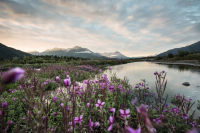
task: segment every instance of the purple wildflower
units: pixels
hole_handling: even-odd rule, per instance
[[[83,115],[78,116],[80,117],[75,117],[74,122],[75,124],[79,123],[80,125],[83,120]]]
[[[58,98],[55,96],[53,98],[53,102],[56,102]]]
[[[55,79],[57,83],[60,83],[60,77],[58,76],[57,75]]]
[[[96,107],[99,107],[101,110],[103,106],[104,106],[105,102],[101,102],[101,100],[98,100],[96,105],[95,103]]]
[[[158,125],[163,122],[159,119],[161,118],[156,118],[152,120],[157,124],[155,125]]]
[[[115,113],[116,109],[114,108],[110,108],[110,112]]]
[[[5,108],[9,105],[8,104],[7,102],[2,102],[2,107]]]
[[[114,119],[113,115],[112,117],[111,115],[109,118],[110,127],[109,125],[108,131],[111,131],[113,127]]]
[[[129,117],[130,117],[130,109],[125,109],[127,110],[120,109],[120,113],[123,118],[125,119]]]
[[[25,70],[21,68],[17,67],[18,68],[14,68],[6,72],[2,75],[2,79],[3,83],[8,84],[8,83],[17,82],[15,81],[19,80],[24,76]]]
[[[130,127],[126,127],[126,131],[129,133],[141,133],[141,128],[139,128],[136,130],[134,130],[134,129]]]
[[[56,112],[54,112],[53,115],[56,116],[59,114]]]
[[[64,82],[65,86],[70,86],[71,84],[71,80],[69,76],[68,75],[66,79],[64,79]]]
[[[112,92],[114,92],[115,88],[114,86],[109,86],[109,90]]]
[[[187,132],[188,133],[199,133],[199,130],[195,128],[193,128],[193,129]]]
[[[16,99],[15,97],[11,99],[13,99],[14,102]]]
[[[90,108],[91,106],[91,104],[89,103],[87,103],[87,107]]]
[[[64,107],[64,103],[61,103],[60,106],[63,107]]]
[[[3,113],[0,109],[0,115],[1,117]]]
[[[93,130],[94,123],[90,118],[89,125],[91,130]]]
[[[147,116],[148,106],[148,105],[141,104],[139,107],[135,107],[137,108],[137,112],[142,114],[142,115],[146,117]]]
[[[54,132],[54,130],[55,129],[51,128],[51,132]]]
[[[12,125],[13,123],[13,121],[11,119],[8,123],[8,125]]]
[[[100,125],[100,123],[99,122],[95,122],[95,127],[99,127]]]
[[[158,72],[154,72],[154,75],[158,75]]]

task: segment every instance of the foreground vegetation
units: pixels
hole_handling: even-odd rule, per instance
[[[152,133],[158,132],[163,133],[167,133],[171,132],[176,133],[180,133],[189,131],[195,133],[200,125],[200,118],[194,118],[195,109],[193,110],[194,101],[191,99],[187,99],[183,96],[177,95],[171,98],[164,94],[167,84],[165,71],[154,73],[155,77],[155,84],[156,92],[154,92],[149,88],[145,82],[138,83],[134,86],[130,86],[129,82],[125,79],[118,79],[115,75],[110,79],[102,73],[102,67],[97,65],[70,65],[64,64],[45,65],[38,69],[28,67],[23,69],[19,68],[11,69],[10,71],[1,73],[0,101],[1,105],[0,110],[0,121],[1,119],[0,129],[2,133],[7,132],[59,132],[118,132],[143,133],[147,132]]]

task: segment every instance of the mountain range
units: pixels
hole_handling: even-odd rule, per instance
[[[46,55],[63,56],[69,56],[76,57],[87,58],[98,59],[96,58],[101,59],[107,58],[118,59],[125,59],[129,58],[119,52],[118,51],[109,53],[96,53],[92,51],[87,48],[83,48],[79,46],[74,46],[76,47],[66,49],[60,48],[55,48],[46,50],[42,52],[32,51],[34,52],[29,52],[30,54],[35,55]]]
[[[159,57],[164,56],[168,56],[168,54],[178,55],[178,53],[182,51],[182,52],[195,53],[200,53],[200,41],[199,41],[195,43],[184,47],[179,48],[175,48],[159,54],[156,56],[161,56]]]
[[[29,56],[32,54],[26,53],[24,52],[10,47],[6,46],[1,43],[0,44],[0,59],[10,59],[14,57],[20,57]]]

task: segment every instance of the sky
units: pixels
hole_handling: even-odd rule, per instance
[[[119,51],[125,55],[131,57],[156,55],[169,49],[185,46],[200,41],[200,0],[0,0],[0,42],[6,45],[26,52],[35,51],[42,51],[54,48],[70,48],[76,46],[86,47],[95,52],[110,52]]]

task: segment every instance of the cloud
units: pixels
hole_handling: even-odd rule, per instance
[[[169,0],[165,1],[155,0],[149,0],[149,3],[144,0],[137,1],[129,0],[103,0],[99,1],[93,0],[15,0],[0,0],[0,41],[16,48],[27,51],[40,50],[40,51],[55,47],[61,47],[65,48],[79,45],[86,47],[94,51],[101,52],[120,51],[129,56],[153,55],[170,48],[179,47],[198,41],[200,33],[200,12],[200,0]]]

